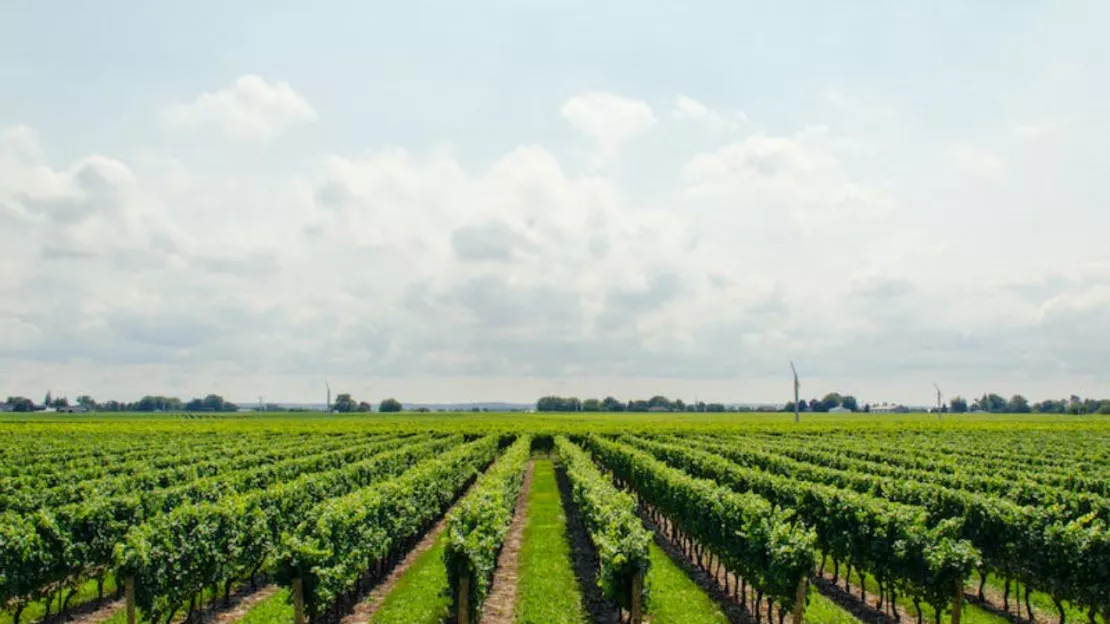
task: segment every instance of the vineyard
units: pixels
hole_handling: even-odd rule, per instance
[[[734,415],[604,416],[518,414],[270,418],[209,420],[83,418],[0,423],[0,624],[36,622],[126,623],[393,622],[758,622],[1021,624],[1110,623],[1110,422],[1096,417],[876,417],[794,423],[779,417]]]

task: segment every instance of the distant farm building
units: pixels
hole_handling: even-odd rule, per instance
[[[836,414],[849,414],[853,411],[843,406],[837,406],[829,409],[829,413]]]

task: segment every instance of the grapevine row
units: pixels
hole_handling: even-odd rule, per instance
[[[315,618],[324,608],[357,589],[377,563],[394,558],[418,535],[434,521],[467,483],[497,456],[499,445],[498,435],[487,437],[417,465],[397,478],[323,503],[309,510],[298,527],[283,538],[277,557],[280,582],[299,591],[308,617]]]
[[[650,566],[649,547],[652,538],[636,514],[637,500],[631,494],[618,490],[610,479],[600,472],[588,454],[564,437],[556,437],[555,446],[571,487],[571,496],[584,521],[588,533],[600,559],[599,582],[605,596],[631,612],[635,611],[634,603],[644,606],[644,586],[642,582]]]
[[[467,495],[448,516],[445,529],[446,543],[444,557],[452,597],[456,604],[465,605],[472,617],[477,615],[489,592],[497,558],[509,529],[517,499],[520,493],[531,451],[531,437],[526,435],[517,439],[492,468],[483,475]],[[465,589],[465,597],[460,594]]]
[[[0,603],[13,603],[16,609],[33,600],[50,596],[62,586],[75,586],[83,578],[95,577],[99,579],[114,565],[116,545],[122,543],[131,528],[182,505],[206,500],[213,501],[236,492],[252,490],[293,478],[308,478],[312,473],[336,469],[358,455],[364,457],[397,445],[397,439],[388,438],[355,450],[357,454],[336,455],[329,453],[297,459],[243,472],[234,480],[230,474],[217,478],[202,479],[187,486],[136,494],[91,499],[81,503],[63,506],[51,511],[44,509],[25,515],[4,511],[0,522],[0,570],[11,570],[0,584]],[[335,475],[341,475],[359,465],[354,463]]]
[[[818,548],[840,561],[850,562],[853,567],[869,572],[885,587],[900,586],[901,591],[942,611],[973,569],[978,554],[972,545],[958,536],[958,520],[948,520],[931,525],[924,510],[853,491],[816,483],[796,480],[740,466],[718,456],[683,446],[636,439],[635,444],[665,462],[687,472],[737,490],[754,492],[783,507],[794,510],[800,518],[816,530]]]
[[[976,546],[982,556],[981,583],[985,582],[987,570],[994,570],[1007,579],[1015,579],[1052,595],[1057,604],[1067,600],[1102,613],[1110,611],[1110,577],[1105,572],[1110,569],[1110,536],[1106,523],[1092,515],[1071,519],[1058,508],[1022,506],[1006,500],[933,484],[893,479],[866,473],[795,464],[781,469],[792,478],[877,495],[889,500],[916,506],[928,514],[928,522],[933,525],[957,522],[960,536]],[[719,455],[744,459],[745,451],[717,446],[712,449]]]
[[[800,593],[796,589],[815,569],[814,549],[816,537],[813,530],[801,523],[793,512],[776,506],[756,494],[735,492],[706,479],[697,478],[671,467],[632,447],[595,436],[587,436],[584,441],[587,448],[621,480],[628,483],[651,508],[666,517],[684,534],[717,555],[731,571],[751,585],[761,601],[765,595],[780,604],[783,609],[795,607]]]
[[[293,530],[299,520],[322,502],[402,473],[415,463],[427,459],[459,442],[460,438],[447,438],[411,445],[383,453],[336,471],[302,476],[289,483],[279,483],[266,489],[204,503],[183,506],[130,530],[116,554],[120,575],[135,578],[135,602],[157,622],[163,617],[169,619],[204,589],[214,587],[227,591],[234,581],[254,576],[279,554],[283,536]]]

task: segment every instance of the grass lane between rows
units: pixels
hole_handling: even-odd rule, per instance
[[[237,624],[288,624],[293,621],[294,611],[288,588],[281,587],[272,596],[252,606]]]
[[[516,608],[516,623],[521,624],[584,624],[588,621],[582,605],[582,595],[573,570],[567,532],[567,522],[557,485],[553,461],[546,458],[540,458],[535,461],[532,486],[527,499],[527,516],[520,558],[520,569]]]
[[[410,568],[403,574],[384,600],[381,607],[371,619],[372,624],[437,624],[444,621],[448,616],[451,609],[446,568],[444,562],[445,534],[441,534],[432,547],[417,557]]]
[[[651,567],[647,575],[647,583],[650,593],[650,601],[647,613],[652,624],[728,624],[728,618],[713,599],[709,596],[660,548],[653,542],[650,547]]]

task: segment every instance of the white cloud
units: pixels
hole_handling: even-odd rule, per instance
[[[311,105],[286,82],[269,83],[259,76],[251,74],[239,77],[232,86],[212,92],[202,94],[190,103],[175,104],[164,111],[164,120],[174,129],[193,130],[211,127],[231,138],[245,140],[268,140],[280,135],[290,126],[296,123],[317,121],[317,114]]]
[[[700,123],[713,135],[727,134],[739,131],[748,120],[747,116],[743,111],[719,112],[710,109],[702,103],[687,96],[683,95],[678,97],[672,112],[672,117],[679,120],[692,121]]]
[[[959,172],[994,182],[1000,181],[1005,174],[1006,167],[1005,163],[1001,157],[989,150],[972,145],[965,144],[954,147],[949,150],[949,160],[953,168]]]
[[[1105,271],[1062,278],[1050,266],[964,270],[968,260],[951,241],[964,222],[946,213],[929,186],[957,171],[971,173],[957,190],[992,202],[1007,164],[984,147],[955,147],[943,163],[924,162],[913,150],[813,126],[792,132],[733,136],[714,149],[692,154],[668,143],[668,158],[654,161],[652,194],[631,177],[575,167],[574,160],[541,145],[512,146],[480,167],[441,148],[426,151],[378,146],[352,153],[312,154],[281,175],[238,166],[213,171],[172,153],[129,158],[96,154],[54,164],[30,127],[0,130],[0,243],[10,261],[0,264],[0,370],[9,370],[10,395],[69,382],[68,391],[201,393],[298,399],[323,375],[362,398],[374,398],[383,386],[411,388],[405,399],[474,398],[487,379],[501,380],[496,398],[528,399],[567,380],[607,379],[632,389],[648,378],[676,383],[777,376],[789,358],[804,362],[808,376],[852,376],[879,389],[902,377],[974,376],[984,369],[1017,381],[1050,368],[1105,381],[1104,350],[1089,343],[1110,344],[1110,328],[1098,313],[1107,302]],[[568,100],[562,114],[608,158],[656,123],[648,104],[603,93]],[[671,118],[711,128],[720,113],[690,98],[678,99]],[[265,132],[255,127],[253,137],[274,136],[294,118],[269,114]],[[1026,250],[1065,249],[1066,227]],[[911,175],[888,175],[890,162],[902,162]]]
[[[1063,128],[1063,124],[1057,120],[1051,119],[1040,122],[1021,124],[1013,127],[1012,132],[1015,137],[1022,139],[1035,139],[1050,135],[1059,131]]]
[[[593,142],[602,161],[614,158],[622,144],[641,134],[656,124],[656,119],[650,106],[645,102],[603,92],[591,92],[572,97],[561,107],[561,114],[573,127]]]

